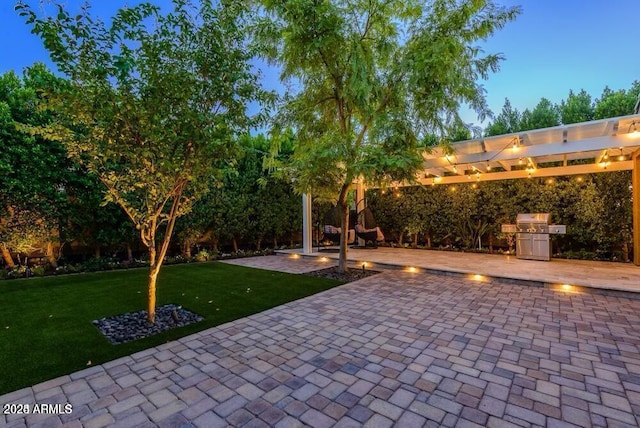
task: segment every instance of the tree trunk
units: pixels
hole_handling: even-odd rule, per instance
[[[494,237],[492,233],[490,233],[488,238],[489,252],[491,254],[493,254],[493,239]]]
[[[55,268],[59,266],[58,265],[55,254],[54,250],[54,246],[52,242],[50,240],[47,244],[46,249],[46,255],[45,253],[48,262],[51,266]]]
[[[130,243],[128,243],[126,244],[128,260],[131,261],[133,260],[132,249]]]
[[[256,242],[256,250],[259,251],[261,250],[261,243],[263,238],[262,235],[258,235]]]
[[[94,252],[94,257],[96,258],[100,258],[101,256],[101,248],[100,246],[96,246]]]
[[[184,250],[185,255],[187,258],[191,258],[192,256],[192,247],[190,243],[186,243],[188,244],[185,244],[185,252]]]
[[[274,250],[276,250],[278,246],[277,239],[277,238],[275,235],[273,239]]]
[[[15,263],[9,251],[5,246],[1,246],[1,250],[4,261],[7,267],[11,268],[12,270],[15,266]]]
[[[398,246],[401,247],[403,246],[403,238],[404,232],[400,232],[402,233],[399,233]]]
[[[156,307],[156,289],[157,279],[160,267],[158,264],[150,269],[148,279],[148,314],[147,319],[148,323],[153,324],[155,323]]]
[[[164,236],[159,252],[157,252],[156,243],[156,237],[157,217],[152,218],[151,224],[148,229],[141,229],[141,237],[143,242],[147,247],[149,251],[149,259],[150,265],[148,287],[148,312],[147,319],[150,324],[155,324],[156,307],[156,284],[158,275],[168,249],[181,203],[182,192],[184,187],[181,187],[175,195],[171,207],[166,225]]]
[[[430,233],[431,232],[427,233],[426,242],[427,248],[432,248],[431,237]]]
[[[414,234],[413,235],[413,245],[412,243],[413,248],[417,248],[418,242],[418,234],[416,233]]]
[[[232,244],[234,252],[238,253],[238,246],[237,241],[235,237],[236,236],[232,237]]]
[[[625,262],[629,262],[629,246],[627,241],[626,241],[622,243],[622,253],[623,261]],[[639,98],[640,100],[640,96],[639,94]]]

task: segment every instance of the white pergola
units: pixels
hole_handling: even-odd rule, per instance
[[[627,170],[632,170],[633,204],[634,262],[640,266],[640,114],[547,128],[453,143],[451,152],[439,147],[424,155],[424,170],[419,173],[417,182],[428,185],[480,182],[492,180],[525,179],[532,177],[550,177]],[[303,194],[303,252],[312,253],[311,197]],[[358,195],[357,200],[363,200],[364,187],[354,183]],[[416,185],[414,183],[398,183],[398,186]]]

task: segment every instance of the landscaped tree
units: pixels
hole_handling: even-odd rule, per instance
[[[40,16],[33,7],[20,0],[15,7],[42,39],[58,69],[69,78],[69,87],[47,93],[47,106],[56,116],[55,124],[34,130],[65,144],[69,154],[99,178],[106,188],[106,201],[116,203],[123,209],[139,231],[142,243],[148,248],[150,261],[148,280],[148,321],[155,321],[156,281],[170,242],[176,218],[188,211],[192,203],[206,192],[207,176],[214,175],[232,154],[234,134],[247,131],[250,125],[246,112],[247,104],[262,94],[248,62],[253,54],[247,47],[243,3],[231,1],[215,6],[209,1],[201,0],[197,6],[186,0],[173,0],[173,11],[164,14],[157,6],[146,3],[119,10],[109,25],[91,17],[88,5],[76,17],[57,4],[53,16]]]
[[[61,144],[37,136],[33,136],[17,128],[21,125],[39,126],[50,122],[50,115],[36,110],[36,105],[42,88],[46,85],[55,85],[61,82],[41,64],[26,69],[21,78],[12,71],[0,76],[0,159],[0,247],[5,263],[11,268],[15,263],[10,253],[28,253],[41,247],[49,257],[49,261],[55,265],[52,242],[59,236],[60,223],[66,214],[68,202],[65,190],[67,183],[74,174],[72,163],[67,159],[64,148]]]
[[[640,94],[640,81],[635,81],[632,85],[631,89],[627,91],[623,89],[618,91],[611,90],[608,86],[604,88],[603,92],[600,98],[596,100],[594,116],[595,119],[600,119],[633,114],[637,99]]]
[[[485,130],[485,136],[493,136],[514,133],[520,131],[521,121],[521,114],[517,109],[513,108],[508,98],[506,98],[502,109],[499,115],[491,122],[489,124]]]
[[[282,66],[282,78],[300,89],[286,99],[279,118],[282,126],[291,126],[296,130],[297,146],[292,158],[296,190],[301,192],[332,193],[342,213],[342,230],[348,230],[347,194],[354,180],[361,178],[372,183],[415,179],[415,173],[423,165],[417,142],[428,133],[444,135],[448,127],[460,121],[458,110],[461,104],[468,103],[483,119],[488,112],[483,89],[477,81],[498,69],[501,55],[486,55],[474,44],[487,38],[517,15],[520,9],[499,7],[489,0],[437,0],[430,2],[395,0],[263,0],[266,17],[260,32],[269,59]],[[342,233],[339,270],[346,271],[347,234]]]
[[[551,101],[543,97],[532,111],[527,109],[522,113],[520,125],[520,131],[532,130],[537,129],[556,126],[560,124],[560,115],[558,107],[554,105]]]
[[[591,97],[584,89],[577,93],[577,94],[570,90],[567,100],[562,100],[559,107],[562,124],[570,124],[584,122],[593,120],[594,116],[594,108]]]

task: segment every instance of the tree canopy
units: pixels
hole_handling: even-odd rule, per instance
[[[57,67],[69,80],[64,88],[52,88],[47,94],[46,107],[56,115],[56,122],[33,131],[64,144],[69,154],[99,178],[106,188],[106,201],[118,203],[139,231],[142,242],[149,249],[150,259],[148,317],[153,323],[155,311],[155,282],[170,241],[176,218],[189,210],[193,202],[206,192],[207,176],[212,175],[232,159],[236,136],[249,130],[252,123],[246,112],[248,103],[267,95],[259,89],[258,78],[248,62],[254,56],[246,41],[246,8],[241,1],[224,2],[215,6],[207,0],[194,3],[184,0],[172,0],[173,10],[165,13],[157,6],[147,3],[119,10],[109,24],[91,16],[88,4],[76,17],[59,4],[55,5],[56,14],[39,16],[35,8],[22,1],[15,7],[41,38]]]
[[[348,0],[319,2],[315,0],[263,0],[266,16],[258,31],[270,60],[282,66],[282,79],[294,82],[297,91],[285,99],[279,118],[279,125],[294,127],[298,145],[292,158],[296,189],[302,192],[332,192],[343,213],[343,231],[348,220],[347,193],[355,178],[376,183],[414,178],[423,161],[418,146],[420,140],[428,134],[444,135],[448,128],[461,122],[458,111],[462,104],[469,104],[482,119],[489,113],[483,89],[477,81],[496,71],[502,56],[495,54],[486,55],[474,44],[490,36],[518,14],[521,9],[499,7],[491,1],[468,1],[438,0],[427,3],[416,1]],[[340,268],[346,270],[346,234],[342,234]]]

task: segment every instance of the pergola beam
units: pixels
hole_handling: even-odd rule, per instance
[[[633,161],[620,161],[612,162],[606,169],[596,164],[589,164],[555,167],[539,168],[531,173],[531,178],[540,177],[554,177],[566,175],[575,175],[607,172],[628,170],[633,169]],[[522,170],[516,170],[481,174],[480,182],[488,181],[529,178],[529,172],[524,169]],[[469,179],[465,176],[440,176],[442,177],[427,178],[419,180],[420,184],[429,185],[469,183]],[[409,186],[414,184],[408,183],[396,184],[399,186]]]

